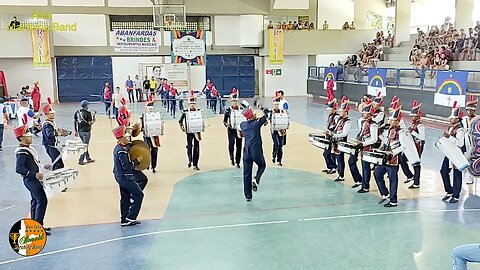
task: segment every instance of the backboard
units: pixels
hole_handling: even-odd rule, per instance
[[[159,29],[163,29],[168,31],[173,30],[181,30],[186,28],[186,12],[185,5],[175,4],[159,4],[153,6],[153,14],[154,28]]]

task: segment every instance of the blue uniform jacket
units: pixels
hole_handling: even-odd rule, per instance
[[[133,177],[134,173],[134,163],[131,161],[130,156],[128,152],[131,146],[130,145],[124,146],[119,144],[118,143],[114,149],[114,168],[113,172],[116,177]]]
[[[32,179],[32,180],[36,179],[36,178],[35,174],[39,172],[39,167],[38,160],[36,159],[30,151],[34,151],[36,150],[30,150],[26,150],[30,148],[26,147],[21,146],[15,150],[16,156],[16,173],[20,174],[23,178],[24,180],[28,179]]]
[[[47,120],[47,121],[44,122],[42,129],[42,145],[49,146],[56,146],[56,134],[55,127],[53,123]]]
[[[253,121],[245,121],[240,124],[240,128],[244,136],[245,140],[245,147],[251,147],[253,148],[262,146],[261,129],[262,127],[267,121],[268,110],[264,110],[265,115],[260,118]]]

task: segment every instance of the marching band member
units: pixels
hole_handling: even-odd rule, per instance
[[[192,162],[195,170],[200,170],[198,166],[199,157],[200,153],[200,145],[199,145],[201,138],[201,133],[187,133],[186,130],[186,113],[190,111],[197,111],[196,104],[196,100],[194,94],[191,92],[188,100],[189,108],[184,110],[180,119],[179,120],[179,124],[183,132],[186,132],[187,137],[187,155],[189,160],[188,167],[189,169],[192,165]]]
[[[44,114],[47,118],[44,122],[42,128],[42,143],[44,146],[48,155],[51,159],[53,168],[53,170],[64,168],[64,164],[61,156],[61,152],[59,147],[58,142],[57,136],[66,136],[69,134],[65,131],[57,128],[55,122],[55,111],[52,106],[51,98],[48,98],[48,104],[42,108]]]
[[[400,101],[400,99],[396,96],[394,96],[391,101],[390,106],[388,109],[388,111],[390,115],[394,113],[397,107],[397,106],[401,106]],[[382,134],[383,132],[384,131],[389,129],[389,122],[385,122],[379,129],[379,133]],[[399,121],[400,128],[402,129],[406,129],[406,126],[404,121],[403,118]]]
[[[358,161],[359,152],[358,150],[355,154],[350,156],[348,161],[350,172],[354,181],[354,186],[353,184],[352,188],[356,188],[361,186],[362,184],[362,176],[359,171],[357,163]],[[365,94],[362,98],[361,102],[358,106],[358,111],[363,114],[363,108],[364,108],[371,103],[370,96]],[[357,121],[358,126],[360,131],[359,132],[356,137],[356,141],[360,141],[363,127],[364,117],[360,117]]]
[[[175,89],[173,83],[170,83],[169,91],[170,107],[170,112],[172,117],[175,118],[176,114],[176,100],[179,94],[176,88]]]
[[[129,154],[130,142],[129,135],[126,131],[126,126],[122,125],[111,131],[117,140],[117,144],[114,149],[114,169],[113,171],[115,179],[119,185],[121,198],[120,204],[121,220],[121,226],[131,226],[139,224],[141,223],[136,220],[140,211],[144,196],[144,194],[135,177],[136,173],[133,168],[142,160],[136,159],[132,161]],[[118,120],[123,123],[123,118]]]
[[[286,133],[286,129],[279,130],[281,131],[272,130],[273,149],[272,156],[272,162],[274,163],[279,162],[277,163],[279,166],[283,166],[282,162],[283,154],[283,147],[286,143],[285,139]],[[271,112],[270,119],[272,118],[272,114],[277,113],[281,113],[285,112],[280,108],[280,96],[276,95],[278,96],[274,97],[273,102],[274,107],[272,111]]]
[[[351,121],[348,117],[349,111],[350,110],[349,101],[344,95],[339,109],[340,117],[333,132],[331,133],[333,140],[334,146],[333,144],[332,151],[334,154],[337,161],[338,167],[338,176],[334,181],[344,181],[345,162],[344,153],[337,150],[338,142],[346,142],[347,140],[348,134],[351,128]]]
[[[244,190],[244,194],[248,202],[252,200],[252,190],[256,192],[260,183],[260,180],[266,168],[266,164],[263,151],[261,133],[261,129],[267,122],[269,110],[260,107],[264,113],[263,117],[258,118],[249,104],[244,100],[241,105],[243,108],[243,115],[248,119],[240,124],[240,131],[245,139],[245,143],[243,155],[243,162],[244,166],[243,170]],[[252,180],[253,163],[255,163],[258,167],[256,175]]]
[[[389,197],[389,202],[383,206],[386,207],[396,207],[398,204],[397,200],[398,180],[398,172],[399,158],[404,148],[401,144],[404,134],[401,130],[399,122],[403,116],[401,110],[401,106],[396,106],[395,110],[389,118],[390,128],[384,132],[384,139],[381,146],[381,150],[386,150],[387,158],[387,162],[384,164],[376,166],[374,172],[375,179],[381,196],[380,204],[387,200]],[[390,193],[386,186],[384,179],[385,174],[388,174]]]
[[[233,111],[240,110],[238,103],[238,98],[235,91],[235,94],[232,93],[231,98],[231,106],[225,110],[223,122],[227,130],[229,145],[229,154],[232,166],[237,166],[235,167],[240,168],[241,155],[243,138],[239,135],[236,128],[230,125],[230,117],[232,117]],[[234,155],[234,151],[236,147],[235,157]]]
[[[153,173],[156,173],[156,169],[158,156],[158,149],[155,145],[160,145],[159,138],[158,136],[154,138],[146,136],[145,123],[145,113],[144,113],[141,118],[142,128],[144,135],[144,139],[145,143],[149,146],[150,150],[151,158],[151,168]],[[146,113],[150,113],[154,112],[154,102],[153,97],[151,94],[146,105],[147,111]],[[154,146],[153,139],[154,140],[159,140],[157,141]]]
[[[288,112],[289,106],[288,102],[285,98],[284,96],[284,92],[283,90],[279,90],[278,93],[280,100],[280,107],[283,111]]]
[[[373,120],[373,116],[375,111],[372,105],[372,101],[364,106],[362,111],[364,120],[359,138],[359,144],[363,152],[368,151],[372,151],[373,145],[378,142],[378,124]],[[362,160],[362,188],[357,193],[368,193],[370,188],[371,170],[370,163]],[[357,183],[352,187],[358,187]]]
[[[22,118],[25,123],[14,130],[15,135],[20,144],[15,150],[16,158],[16,173],[22,176],[25,187],[28,189],[31,195],[30,212],[31,219],[36,221],[43,225],[48,201],[42,182],[44,177],[43,173],[40,173],[40,161],[36,150],[31,146],[32,142],[32,135],[29,131],[27,123],[27,117],[25,114]],[[50,228],[45,228],[47,235],[50,235]],[[47,165],[46,164],[45,169],[50,169],[51,166]]]
[[[469,153],[470,151],[473,147],[473,143],[472,139],[470,135],[471,125],[472,120],[476,117],[476,113],[475,113],[477,106],[478,102],[478,98],[476,99],[471,95],[469,99],[466,104],[466,111],[467,117],[465,117],[462,121],[462,125],[465,130],[465,137],[466,153]],[[466,179],[466,183],[469,184],[473,184],[474,182],[474,178],[469,173],[465,173],[464,175]]]
[[[327,106],[327,110],[329,113],[327,120],[327,132],[330,131],[334,131],[338,117],[337,112],[336,114],[337,107],[337,103],[335,98],[330,100],[329,99]],[[327,169],[323,170],[322,171],[322,172],[326,172],[328,174],[332,174],[337,172],[337,165],[334,156],[332,155],[331,148],[327,149],[325,149],[323,155],[324,156]]]
[[[211,92],[214,85],[213,84],[210,79],[207,79],[207,81],[202,91],[205,95],[207,102],[207,108],[211,108]]]
[[[412,118],[412,126],[408,129],[412,136],[420,159],[424,149],[425,139],[425,127],[421,120],[423,113],[421,106],[422,104],[415,100],[414,99],[410,115]],[[418,189],[420,186],[420,182],[421,164],[419,163],[413,166],[414,171],[413,175],[408,166],[406,155],[403,152],[400,157],[400,164],[403,171],[407,179],[404,183],[408,183],[413,180],[413,184],[408,189]]]
[[[20,102],[20,106],[17,110],[18,127],[23,126],[22,120],[24,119],[23,115],[27,115],[27,125],[29,128],[30,133],[33,133],[37,138],[38,136],[37,134],[41,131],[40,127],[36,127],[35,121],[38,125],[40,121],[40,113],[36,113],[31,109],[29,107],[29,102],[28,98],[22,98]]]
[[[447,201],[448,199],[450,203],[457,203],[459,199],[462,186],[462,172],[453,166],[453,186],[451,185],[450,178],[451,165],[449,160],[446,156],[443,161],[442,166],[440,172],[443,182],[446,195],[442,199],[442,201]],[[456,100],[453,105],[452,112],[450,116],[450,126],[446,132],[444,132],[444,137],[460,148],[463,153],[466,151],[465,146],[465,130],[461,125],[461,121],[463,117],[463,113],[460,109],[460,106],[457,106]]]
[[[373,109],[373,121],[380,127],[384,124],[385,120],[385,118],[384,107],[382,106],[384,102],[382,97],[381,96],[381,92],[378,92],[377,96],[373,99],[372,107]]]

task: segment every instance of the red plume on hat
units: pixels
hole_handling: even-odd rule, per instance
[[[275,91],[275,94],[272,100],[273,103],[277,103],[280,102],[280,98],[279,93],[278,91]]]
[[[476,99],[475,100],[473,95],[471,95],[470,94],[469,99],[466,104],[466,109],[476,110],[478,103],[478,98]]]
[[[383,98],[381,96],[381,91],[378,91],[377,96],[374,98],[373,102],[378,104],[381,105],[383,104]]]
[[[343,96],[341,102],[340,109],[338,110],[348,112],[350,111],[350,109],[349,101],[346,96]]]
[[[29,131],[27,123],[28,121],[27,114],[24,114],[22,119],[23,125],[18,127],[14,129],[14,133],[17,139],[18,138],[24,136],[24,135],[29,133]]]
[[[45,105],[42,109],[42,111],[45,115],[51,112],[53,113],[56,111],[53,108],[52,104],[53,104],[51,99],[49,96],[47,99],[47,105]]]
[[[329,111],[337,109],[337,104],[336,99],[332,97],[332,98],[329,99],[327,105],[327,111]]]
[[[153,96],[151,93],[148,97],[148,100],[146,104],[147,107],[153,107],[154,105],[154,101]]]
[[[412,106],[411,113],[410,111],[410,116],[417,116],[421,117],[423,114],[423,110],[422,112],[421,105],[423,105],[416,100],[414,100]]]
[[[460,107],[457,102],[458,101],[456,101],[455,100],[453,105],[451,114],[449,118],[456,118],[460,119],[463,118],[464,114],[460,109]]]

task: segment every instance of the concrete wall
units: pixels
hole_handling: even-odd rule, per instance
[[[287,96],[305,96],[307,93],[306,72],[308,65],[308,56],[285,56],[283,65],[270,65],[269,61],[269,57],[263,57],[265,70],[272,69],[282,69],[282,76],[277,76],[267,75],[264,70],[264,90],[263,92],[265,97],[273,97],[276,90],[283,90]]]
[[[317,24],[319,29],[323,27],[325,19],[329,25],[329,29],[342,29],[342,27],[345,22],[349,22],[349,25],[354,19],[354,1],[348,0],[335,0],[335,4],[332,4],[332,2],[327,0],[318,0],[318,22]]]
[[[446,107],[433,104],[434,96],[434,90],[426,90],[414,89],[391,87],[387,87],[387,95],[385,99],[389,101],[395,96],[399,97],[401,101],[403,110],[410,110],[414,99],[415,99],[422,103],[422,108],[425,114],[438,116],[447,117],[451,114],[451,108]],[[334,95],[339,99],[344,95],[353,101],[360,101],[361,97],[367,92],[367,88],[366,84],[346,83],[340,81],[337,85],[337,90]],[[323,82],[315,80],[308,80],[307,84],[308,92],[316,97],[321,96],[326,96],[325,91],[323,88]]]

